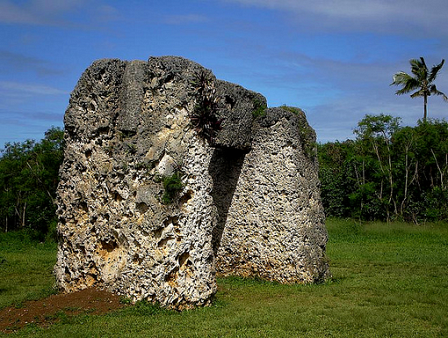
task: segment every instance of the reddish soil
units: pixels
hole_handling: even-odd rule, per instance
[[[20,308],[12,307],[5,308],[0,310],[0,332],[9,333],[16,331],[24,327],[25,325],[33,323],[40,326],[48,326],[58,321],[58,317],[62,312],[67,316],[72,316],[82,314],[89,314],[100,315],[127,306],[120,302],[120,297],[106,291],[92,288],[68,294],[57,294],[41,300],[24,302]]]

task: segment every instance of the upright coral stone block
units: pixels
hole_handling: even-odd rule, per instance
[[[296,282],[313,282],[324,279],[329,273],[325,259],[326,234],[318,184],[316,159],[312,151],[314,133],[307,123],[304,114],[269,108],[264,116],[255,117],[253,112],[266,102],[265,98],[240,86],[217,80],[210,71],[191,61],[177,57],[160,57],[142,61],[100,60],[95,62],[84,72],[72,94],[65,116],[66,148],[58,191],[59,239],[58,258],[55,271],[59,288],[67,292],[95,286],[138,300],[145,299],[179,310],[210,304],[211,298],[216,291],[216,273],[255,276],[287,283]],[[207,95],[212,95],[213,123],[203,116],[202,125],[192,124],[192,116],[198,116],[198,104],[209,102],[198,97],[198,79],[205,74],[207,78]],[[201,128],[213,128],[201,134]]]

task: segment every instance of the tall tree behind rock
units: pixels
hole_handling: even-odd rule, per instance
[[[448,101],[448,97],[443,92],[439,91],[433,82],[435,81],[439,72],[443,66],[445,60],[443,59],[440,64],[433,66],[429,72],[427,67],[424,58],[420,56],[420,59],[411,59],[410,61],[412,76],[402,71],[398,72],[394,75],[392,85],[402,86],[402,88],[396,91],[396,95],[402,95],[417,90],[411,94],[411,98],[419,97],[423,97],[424,101],[424,111],[423,120],[426,121],[427,115],[427,102],[428,96],[435,95],[442,96],[445,101]]]

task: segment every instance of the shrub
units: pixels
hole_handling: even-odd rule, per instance
[[[163,177],[163,181],[164,193],[162,197],[162,203],[165,204],[171,204],[178,193],[183,188],[181,180],[181,174],[178,172],[176,172],[172,175]]]
[[[252,104],[253,102],[254,111],[253,109],[252,114],[254,118],[267,116],[266,115],[266,105],[257,99],[253,99]]]
[[[222,129],[221,125],[224,119],[218,119],[217,114],[219,97],[216,97],[216,90],[213,83],[213,80],[208,72],[202,71],[194,83],[196,86],[195,90],[196,96],[196,105],[193,111],[190,115],[190,120],[191,124],[201,137],[205,138],[209,143],[213,143],[218,131]]]

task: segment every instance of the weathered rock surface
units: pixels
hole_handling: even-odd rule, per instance
[[[325,256],[326,235],[314,150],[315,132],[308,126],[304,114],[299,111],[295,113],[278,108],[267,110],[266,116],[254,118],[253,111],[267,102],[263,96],[227,82],[216,80],[212,73],[194,62],[176,57],[160,57],[142,61],[98,60],[84,72],[72,94],[65,116],[66,150],[58,191],[59,239],[58,259],[55,270],[59,288],[68,292],[95,285],[136,300],[147,299],[171,308],[182,309],[208,304],[216,290],[215,273],[226,275],[257,276],[286,283],[321,281],[329,274]],[[217,103],[216,115],[224,120],[211,146],[191,125],[190,117],[198,104],[197,79],[204,72],[209,77]],[[171,203],[164,203],[164,179],[175,174],[180,176],[183,186],[170,197]]]
[[[297,109],[295,114],[279,108],[267,109],[266,116],[255,121],[253,127],[252,149],[244,156],[234,159],[224,152],[220,161],[212,161],[210,171],[215,180],[213,195],[217,200],[226,195],[227,183],[233,180],[227,176],[230,172],[239,171],[234,191],[227,196],[232,199],[220,208],[218,202],[219,222],[215,230],[215,237],[220,239],[215,244],[217,272],[223,275],[258,276],[265,279],[282,283],[306,282],[310,283],[324,279],[328,273],[328,267],[324,257],[327,237],[324,225],[324,216],[320,198],[317,162],[313,154],[314,148],[314,133],[307,123],[303,112]],[[236,164],[232,171],[225,167],[231,163]]]

